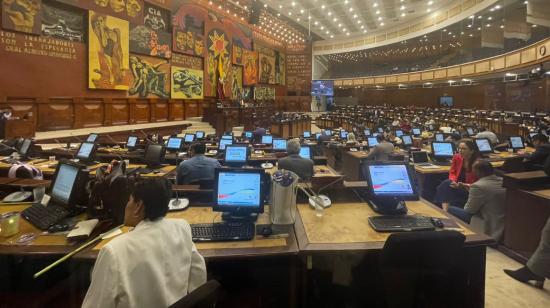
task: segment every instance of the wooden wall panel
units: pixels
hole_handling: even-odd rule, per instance
[[[105,125],[118,125],[129,124],[130,109],[128,101],[125,99],[112,99],[106,100],[105,109]]]
[[[506,64],[505,59],[505,57],[499,57],[501,58],[497,58],[490,61],[490,66],[491,70],[497,70],[504,69]]]
[[[104,120],[104,116],[103,99],[75,99],[74,110],[74,128],[99,127],[103,125]]]
[[[155,100],[151,102],[150,106],[151,110],[151,122],[161,122],[168,121],[168,117],[169,107],[167,100]]]
[[[430,72],[423,72],[421,76],[422,80],[430,80],[434,78],[434,72],[432,71],[428,71]]]
[[[48,100],[38,102],[38,116],[37,131],[59,130],[64,129],[69,129],[73,128],[74,116],[74,103],[72,98],[53,98]]]
[[[461,74],[463,75],[467,75],[474,74],[475,72],[475,65],[473,64],[471,65],[466,65],[461,67]]]
[[[445,69],[441,69],[443,70],[436,70],[434,73],[434,77],[435,79],[439,79],[446,78],[447,76],[447,70]]]
[[[171,100],[169,105],[170,111],[170,116],[169,120],[172,121],[177,121],[184,120],[185,118],[185,111],[183,103],[183,100]]]
[[[510,67],[518,65],[521,63],[521,56],[520,52],[519,52],[506,56],[506,67]]]
[[[185,100],[185,104],[184,102],[185,108],[185,112],[186,118],[194,117],[198,117],[199,115],[198,109],[197,102],[196,100]]]
[[[537,59],[537,51],[535,47],[531,48],[530,48],[521,52],[521,63],[523,64],[534,61]]]
[[[145,123],[152,121],[151,116],[152,112],[151,111],[151,107],[147,99],[131,100],[129,106],[129,119],[130,123],[134,124]]]

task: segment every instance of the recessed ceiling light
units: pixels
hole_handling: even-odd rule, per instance
[[[384,25],[383,21],[381,24],[380,22],[380,26],[384,26]]]
[[[349,12],[352,12],[353,11],[353,7],[350,7],[349,10]]]
[[[433,3],[433,1],[429,1],[428,4],[428,5],[432,5]]]
[[[377,10],[376,13],[377,15],[381,13],[380,10]]]
[[[293,2],[290,4],[294,7],[296,4],[297,3]]]
[[[405,6],[404,5],[400,7],[400,10],[405,10]]]
[[[427,10],[428,13],[432,11],[431,10],[429,7]]]
[[[406,15],[407,14],[403,13],[402,12],[401,17],[405,17]]]
[[[323,5],[322,4],[321,9],[325,9],[325,5]]]
[[[377,7],[378,5],[378,4],[376,1],[373,5],[373,7]]]

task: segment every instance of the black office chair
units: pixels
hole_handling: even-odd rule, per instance
[[[222,289],[221,285],[218,281],[214,280],[209,280],[203,285],[193,291],[182,298],[172,305],[171,304],[170,308],[206,308],[215,307],[217,302],[219,298],[222,293]]]
[[[522,157],[515,157],[507,159],[506,159],[503,164],[500,168],[495,170],[495,173],[500,176],[504,175],[502,174],[517,172],[521,172],[525,171],[525,168],[523,162],[524,158]]]
[[[464,234],[454,231],[428,231],[424,232],[394,233],[389,236],[379,257],[380,273],[385,296],[386,307],[449,307],[459,305],[452,295],[455,290],[453,286],[454,276],[465,238]]]

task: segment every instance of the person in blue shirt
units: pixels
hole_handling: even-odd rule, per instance
[[[221,167],[221,164],[215,159],[209,158],[204,155],[206,151],[206,147],[204,143],[196,143],[191,146],[190,152],[193,156],[192,158],[184,161],[177,166],[177,177],[176,182],[181,185],[186,184],[195,183],[201,180],[210,180],[214,179],[215,168]]]

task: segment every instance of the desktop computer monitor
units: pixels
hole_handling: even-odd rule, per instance
[[[303,133],[303,137],[306,138],[311,138],[311,132],[309,131],[304,131]]]
[[[195,141],[195,134],[185,134],[184,138],[184,142],[187,143],[191,143]]]
[[[98,137],[98,134],[94,133],[92,133],[87,136],[89,137],[87,137],[85,142],[91,143],[95,143]]]
[[[412,132],[414,136],[419,136],[421,135],[421,131],[420,128],[412,128]]]
[[[510,148],[515,149],[513,150],[523,149],[525,148],[523,138],[520,136],[510,136],[509,138]]]
[[[205,132],[203,131],[196,131],[195,134],[196,139],[203,139],[205,136]]]
[[[480,153],[485,154],[491,153],[493,152],[491,144],[488,138],[478,138],[474,140],[477,147]]]
[[[247,161],[248,155],[248,147],[245,145],[227,145],[226,147],[225,154],[225,158],[224,160],[226,164],[240,164],[245,165]]]
[[[324,132],[324,134],[328,136],[332,136],[332,130],[328,129],[325,129]]]
[[[443,142],[445,141],[444,134],[442,133],[435,133],[435,141],[438,142]]]
[[[62,206],[67,207],[75,205],[80,196],[84,191],[87,179],[87,177],[84,177],[83,167],[84,166],[68,162],[60,162],[56,169],[51,187],[51,197],[54,202]]]
[[[224,135],[220,138],[226,140],[231,140],[233,139],[233,135]]]
[[[273,136],[271,135],[263,135],[261,141],[262,144],[272,144],[273,142]]]
[[[126,148],[130,149],[134,149],[138,144],[139,142],[139,138],[136,136],[129,136],[126,143]]]
[[[183,141],[182,138],[178,137],[170,137],[167,142],[166,149],[169,151],[180,151],[182,146]]]
[[[395,132],[395,136],[398,137],[404,136],[402,135],[404,134],[402,130],[396,130]]]
[[[227,145],[229,145],[233,144],[233,140],[231,139],[221,139],[219,143],[219,145],[218,149],[222,151],[225,150]]]
[[[377,128],[378,133],[384,133],[384,128],[380,127]]]
[[[412,137],[409,135],[402,135],[401,138],[404,146],[407,147],[412,146],[413,142]]]
[[[378,144],[378,142],[377,137],[371,136],[373,137],[367,137],[367,143],[369,148],[372,148]]]
[[[348,132],[344,130],[340,131],[340,138],[343,139],[347,139],[348,135]]]
[[[251,131],[245,131],[244,133],[244,137],[248,139],[254,138],[253,137],[253,132]]]
[[[364,129],[364,136],[370,136],[371,134],[371,133],[370,129]]]
[[[165,148],[163,145],[157,144],[149,144],[147,147],[144,157],[144,161],[147,165],[148,166],[154,168],[160,166],[162,162],[165,152]]]
[[[83,142],[80,146],[75,157],[82,161],[88,162],[93,160],[96,146],[95,143],[85,142]]]
[[[274,138],[273,141],[273,150],[276,151],[286,151],[287,149],[287,141],[286,139],[278,138]]]
[[[30,139],[23,139],[18,149],[18,153],[23,157],[26,157],[29,153],[32,146],[32,140]]]
[[[311,148],[308,146],[301,146],[299,154],[302,158],[308,159],[312,159]]]
[[[215,171],[215,179],[214,192],[215,204],[213,208],[214,211],[225,212],[229,215],[246,217],[252,213],[263,213],[264,203],[264,180],[265,174],[263,169],[217,168]]]
[[[322,134],[323,133],[316,133],[315,135],[315,139],[318,140],[319,140]]]
[[[450,142],[432,142],[431,146],[432,148],[432,153],[434,157],[441,158],[452,158],[454,154],[454,144]]]
[[[475,135],[473,128],[469,127],[467,128],[466,128],[468,136],[470,136],[470,137]]]

